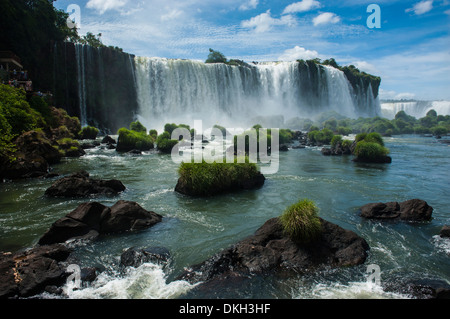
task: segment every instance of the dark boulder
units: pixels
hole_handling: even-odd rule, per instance
[[[170,257],[170,252],[166,248],[160,247],[149,247],[151,248],[142,249],[138,250],[134,248],[130,248],[123,252],[120,258],[120,265],[123,267],[132,267],[136,268],[142,265],[142,264],[151,262],[161,264],[165,264],[169,261]]]
[[[110,210],[106,210],[102,215],[100,225],[100,233],[113,233],[127,231],[135,231],[148,228],[162,221],[162,216],[144,209],[138,203],[127,201],[119,201],[114,205],[112,206]]]
[[[450,226],[446,225],[441,229],[440,233],[440,237],[443,238],[450,238]]]
[[[56,181],[51,187],[46,190],[45,195],[51,197],[65,197],[74,198],[87,197],[93,195],[116,195],[121,192],[123,192],[126,188],[119,180],[97,180],[89,178],[89,173],[82,171]]]
[[[376,203],[368,204],[362,207],[361,208],[361,216],[368,219],[389,220],[399,220],[417,222],[426,221],[430,221],[432,217],[433,208],[427,204],[424,200],[414,199],[404,202]]]
[[[289,150],[289,149],[288,145],[284,144],[283,144],[279,146],[279,151],[284,152],[288,152]]]
[[[409,296],[410,297],[416,299],[450,299],[450,285],[445,281],[439,279],[429,278],[411,278],[406,274],[400,277],[396,276],[383,280],[383,290]]]
[[[321,151],[322,155],[326,156],[330,156],[332,155],[332,151],[331,148],[323,148]]]
[[[291,269],[302,272],[307,272],[322,266],[341,267],[357,265],[364,263],[367,257],[367,253],[370,248],[365,240],[354,233],[322,219],[322,236],[310,244],[300,244],[291,240],[284,232],[278,218],[274,218],[265,223],[254,235],[221,252],[217,255],[198,265],[194,266],[179,278],[193,282],[219,280],[228,277],[238,277],[252,274],[285,269]]]
[[[60,286],[64,284],[68,274],[64,263],[70,255],[70,250],[66,247],[62,245],[54,245],[50,246],[40,246],[27,251],[15,254],[6,254],[0,255],[0,298],[31,297],[44,291],[47,286]]]
[[[392,157],[388,156],[379,156],[381,157],[371,158],[367,158],[355,157],[357,158],[353,159],[353,162],[358,163],[365,163],[384,164],[391,164],[392,162]]]
[[[146,229],[162,221],[162,216],[144,209],[136,203],[125,201],[119,201],[111,208],[95,202],[84,203],[77,207],[76,209],[54,223],[47,232],[43,235],[39,241],[39,245],[48,245],[56,243],[64,243],[70,240],[92,240],[103,234],[108,234]]]
[[[104,144],[117,144],[117,141],[111,137],[110,136],[106,136],[102,139],[101,143]]]

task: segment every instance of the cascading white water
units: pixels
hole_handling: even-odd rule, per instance
[[[330,109],[337,111],[341,114],[351,117],[355,115],[355,107],[350,93],[351,91],[351,86],[343,72],[337,69],[330,66],[325,66],[326,71],[328,88],[329,100],[329,105]]]
[[[363,115],[359,113],[352,97],[353,90],[344,73],[332,67],[326,66],[306,67],[303,75],[299,68],[299,62],[288,62],[252,64],[248,67],[239,67],[222,64],[206,64],[198,61],[135,57],[136,77],[140,120],[150,127],[160,127],[168,122],[173,122],[189,124],[200,118],[209,125],[217,124],[239,126],[251,125],[254,118],[261,116],[271,116],[282,115],[285,119],[297,117],[310,117],[325,111],[333,110],[348,117],[357,117]],[[371,105],[379,103],[372,95]]]
[[[404,102],[400,101],[398,102],[387,102],[381,104],[382,110],[382,116],[389,119],[394,119],[396,114],[401,111],[405,111],[405,113],[418,119],[425,117],[427,113],[431,110],[435,110],[438,115],[450,115],[450,101],[416,101]]]
[[[75,47],[77,67],[78,79],[78,92],[79,102],[80,120],[82,127],[86,126],[87,124],[86,88],[85,60],[84,51],[85,46],[80,44],[76,44]]]

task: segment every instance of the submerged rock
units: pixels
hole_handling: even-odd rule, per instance
[[[121,192],[123,192],[126,188],[119,180],[97,180],[89,178],[89,173],[82,171],[63,178],[55,182],[51,187],[46,190],[45,195],[51,197],[67,197],[71,198],[76,197],[87,197],[93,195],[116,195]]]
[[[181,278],[192,282],[216,280],[220,280],[224,278],[246,276],[252,274],[285,269],[293,269],[297,271],[306,272],[321,266],[328,266],[337,267],[358,265],[364,263],[368,254],[369,246],[365,240],[353,232],[321,219],[322,225],[322,235],[315,241],[309,244],[299,244],[290,239],[284,232],[278,218],[274,218],[265,223],[253,236],[249,237],[202,263],[193,267],[182,275]]]
[[[414,199],[400,203],[396,202],[384,203],[375,203],[364,205],[366,206],[361,207],[361,216],[368,219],[391,220],[398,220],[418,222],[425,221],[430,221],[432,217],[433,208],[427,204],[424,200]]]
[[[81,239],[92,240],[103,234],[108,234],[146,229],[162,221],[162,216],[144,209],[135,202],[123,201],[118,201],[114,206],[108,207],[96,202],[85,203],[80,205],[76,209],[54,223],[47,232],[43,235],[39,241],[39,245],[48,245],[58,243],[64,243],[69,240]]]

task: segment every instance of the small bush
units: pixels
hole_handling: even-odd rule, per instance
[[[340,143],[341,145],[343,141],[343,139],[341,135],[336,135],[332,138],[331,143],[331,145],[333,149],[337,147]]]
[[[162,152],[163,153],[169,154],[171,153],[173,148],[177,145],[179,141],[177,140],[172,140],[170,134],[166,130],[163,134],[159,135],[156,141],[157,146],[158,150]]]
[[[367,134],[367,135],[364,139],[365,142],[372,143],[376,143],[382,146],[384,146],[385,145],[382,137],[379,133],[369,133],[371,134]]]
[[[356,147],[355,150],[355,154],[358,158],[365,159],[371,159],[375,160],[386,156],[389,154],[389,150],[385,147],[377,143],[373,142],[368,142],[364,140],[359,142],[358,142]]]
[[[147,128],[138,121],[137,121],[130,124],[130,130],[140,133],[147,133]]]
[[[327,129],[323,129],[322,131],[313,131],[308,133],[308,138],[311,143],[317,145],[329,145],[331,142],[334,135],[334,134],[331,130]]]
[[[118,152],[127,152],[133,150],[147,151],[154,148],[153,140],[151,136],[141,132],[132,131],[125,128],[121,128],[118,132],[119,138],[118,136],[117,149]]]
[[[283,227],[284,232],[293,240],[299,243],[310,243],[319,237],[322,231],[321,222],[318,216],[318,209],[312,201],[305,199],[288,208],[279,219]]]
[[[89,126],[82,128],[78,135],[81,140],[90,139],[96,139],[98,135],[99,131],[98,129],[92,126]]]

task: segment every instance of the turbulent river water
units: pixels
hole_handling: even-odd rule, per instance
[[[443,225],[450,224],[449,197],[450,183],[450,147],[431,138],[412,136],[385,138],[394,161],[391,165],[357,164],[351,161],[352,157],[324,157],[318,148],[297,149],[280,154],[280,169],[277,174],[268,176],[266,183],[262,189],[205,199],[194,199],[174,193],[178,166],[166,155],[150,152],[140,156],[122,155],[114,151],[99,148],[87,151],[87,155],[78,159],[66,159],[53,170],[62,175],[85,169],[95,178],[120,179],[128,188],[120,196],[74,200],[52,199],[44,197],[44,192],[55,180],[27,180],[0,184],[0,251],[15,251],[33,246],[53,222],[67,214],[85,201],[97,201],[110,206],[120,199],[135,201],[148,210],[154,211],[164,216],[163,222],[145,231],[103,237],[96,241],[75,247],[74,256],[82,267],[100,267],[103,271],[93,283],[78,290],[64,287],[69,298],[282,298],[411,298],[407,295],[387,291],[383,287],[410,279],[437,279],[450,282],[450,241],[437,236]],[[371,248],[366,265],[341,269],[323,269],[314,274],[293,276],[258,276],[203,289],[175,278],[186,268],[203,261],[231,245],[252,234],[270,218],[280,216],[287,207],[303,198],[308,198],[316,202],[322,218],[355,232],[367,240]],[[433,219],[430,223],[386,223],[364,220],[359,215],[358,209],[365,204],[375,202],[403,201],[415,198],[426,200],[434,208]],[[122,252],[129,247],[144,248],[154,246],[165,247],[171,251],[171,263],[164,267],[148,263],[136,269],[119,270],[119,259]],[[381,287],[368,282],[366,270],[368,264],[377,264],[381,270]],[[53,298],[52,294],[43,294],[40,298]]]

